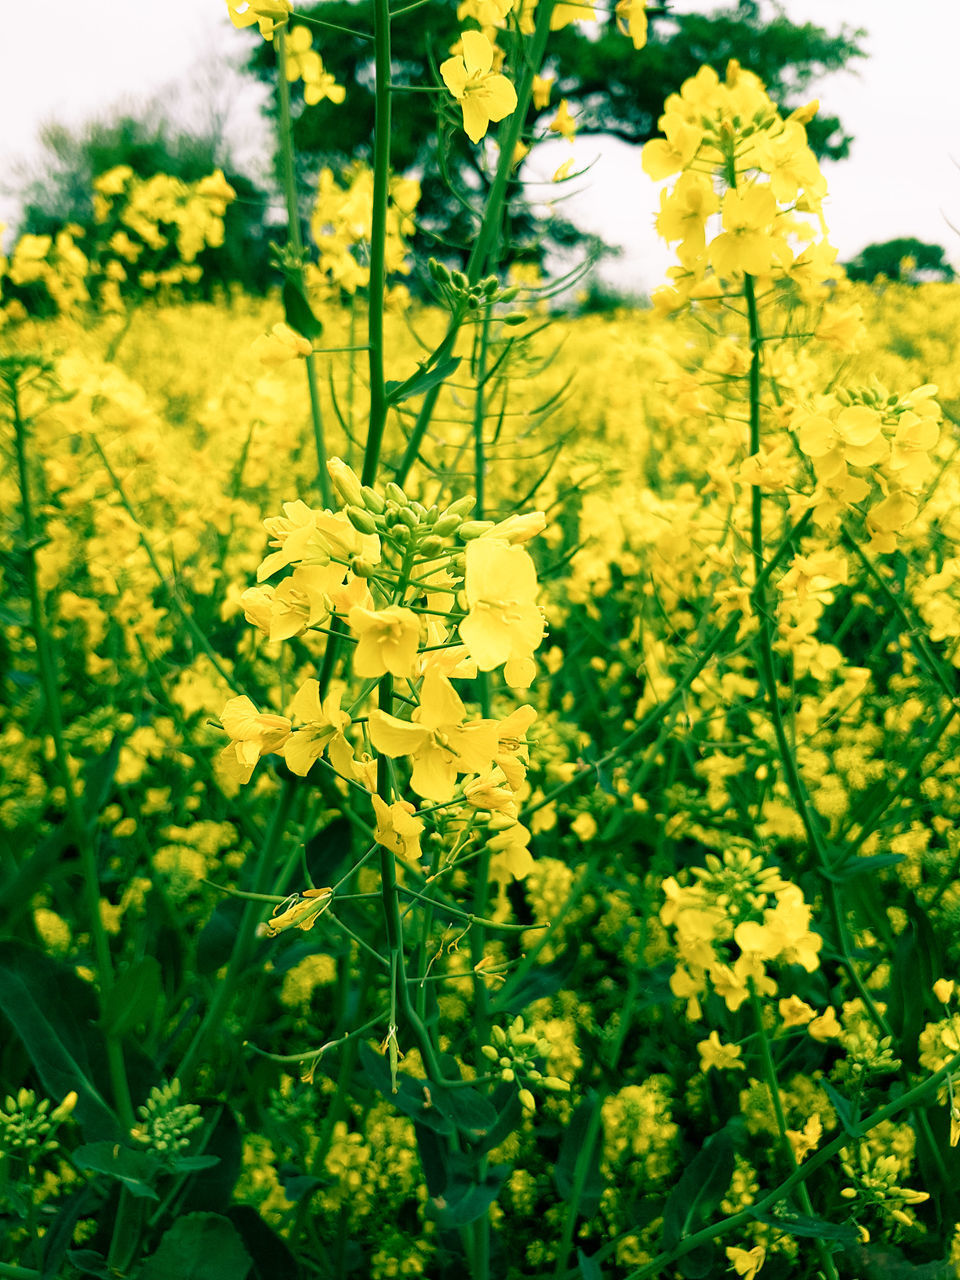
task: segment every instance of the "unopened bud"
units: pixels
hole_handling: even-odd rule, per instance
[[[427,557],[432,557],[440,554],[443,549],[444,543],[442,538],[435,535],[431,535],[420,542],[420,550],[421,554]]]
[[[363,505],[370,511],[375,514],[383,514],[386,508],[386,504],[384,498],[374,489],[370,486],[364,485],[361,490],[362,494]]]
[[[327,463],[327,469],[334,486],[337,492],[345,504],[351,504],[357,506],[364,506],[364,500],[360,480],[349,466],[338,457],[333,457]]]
[[[432,527],[434,535],[444,538],[455,532],[459,527],[461,523],[461,517],[457,515],[442,515]]]
[[[391,481],[385,485],[385,495],[399,506],[405,507],[408,501],[406,495],[399,485]]]
[[[471,495],[464,495],[448,506],[441,514],[441,519],[446,516],[455,515],[462,517],[468,514],[472,511],[476,501],[475,497]]]
[[[533,1094],[527,1089],[521,1089],[518,1095],[521,1105],[526,1112],[533,1113],[536,1109],[536,1104]]]
[[[438,284],[448,284],[451,278],[451,274],[448,268],[436,259],[431,257],[428,262],[428,268],[431,276]]]
[[[517,312],[513,312],[501,317],[502,323],[511,326],[518,326],[526,322],[528,318],[527,313]]]
[[[377,533],[377,524],[372,514],[363,507],[347,506],[346,511],[348,519],[353,527],[361,533],[369,535]]]
[[[467,521],[460,525],[459,535],[463,541],[467,541],[477,538],[494,527],[494,522],[490,521]]]
[[[469,288],[469,279],[462,271],[454,270],[451,274],[451,281],[459,290],[464,291]]]
[[[417,527],[418,521],[416,514],[410,507],[404,507],[398,512],[399,520],[411,530]]]
[[[361,556],[353,556],[350,562],[350,570],[356,576],[363,579],[368,579],[374,576],[376,567],[373,563]]]

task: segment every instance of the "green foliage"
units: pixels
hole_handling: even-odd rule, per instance
[[[953,281],[956,273],[953,267],[945,258],[945,249],[939,245],[922,241],[913,237],[899,237],[888,241],[868,244],[854,259],[845,264],[849,277],[854,280],[872,282],[881,276],[888,280],[906,283],[916,283],[923,280]]]

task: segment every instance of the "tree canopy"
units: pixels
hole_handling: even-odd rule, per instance
[[[664,98],[706,63],[722,74],[731,57],[763,79],[772,98],[783,111],[801,105],[812,82],[862,56],[863,31],[843,27],[832,33],[812,23],[794,24],[781,9],[750,0],[708,13],[673,13],[668,2],[649,10],[648,43],[639,53],[617,27],[612,6],[593,23],[573,24],[552,34],[546,73],[556,77],[549,107],[529,112],[526,132],[531,139],[542,136],[561,99],[566,99],[580,135],[608,134],[638,146],[655,136]],[[353,0],[324,0],[322,5],[302,8],[301,15],[319,24],[311,27],[325,67],[346,90],[346,106],[324,101],[301,110],[295,121],[295,139],[305,179],[325,165],[340,173],[351,161],[370,155],[374,111],[373,58],[368,7]],[[469,212],[451,196],[447,180],[467,199],[488,181],[485,151],[470,144],[461,130],[440,133],[446,155],[437,155],[436,98],[428,92],[403,93],[403,110],[395,112],[391,143],[393,169],[418,175],[423,187],[418,213],[421,247],[455,256],[471,243],[472,227]],[[437,68],[461,33],[456,0],[439,0],[431,5],[429,27],[417,16],[392,25],[392,49],[397,83],[414,87],[438,84]],[[538,221],[518,182],[512,206],[511,233],[514,257],[540,259],[548,248],[569,246],[584,237],[566,222],[553,216],[548,225]],[[846,157],[852,139],[835,116],[819,116],[807,127],[810,145],[819,157]],[[276,76],[275,49],[258,39],[248,61],[251,71],[265,81]],[[294,96],[302,102],[301,85],[293,85]]]
[[[869,244],[845,266],[850,279],[871,282],[881,276],[897,282],[914,283],[924,279],[953,280],[956,274],[953,267],[945,258],[945,251],[942,246],[922,241],[913,237],[900,237],[883,242]]]

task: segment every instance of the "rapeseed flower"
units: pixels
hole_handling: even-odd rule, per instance
[[[461,105],[465,132],[472,142],[477,143],[486,135],[490,123],[502,120],[516,109],[517,99],[515,88],[506,76],[493,71],[494,49],[487,37],[480,32],[466,31],[461,34],[462,55],[453,56],[441,64],[440,73],[448,89]]]

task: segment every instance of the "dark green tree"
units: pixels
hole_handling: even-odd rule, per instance
[[[812,23],[794,24],[778,6],[747,0],[710,13],[672,13],[668,1],[649,9],[649,44],[639,53],[617,27],[612,4],[603,6],[596,24],[571,25],[552,35],[546,72],[556,75],[551,107],[541,113],[532,110],[526,123],[530,138],[542,134],[560,99],[567,98],[581,134],[608,134],[638,146],[655,136],[665,97],[706,63],[722,74],[730,57],[761,77],[778,106],[787,111],[805,102],[811,83],[861,57],[864,32],[843,27],[834,34]],[[325,102],[300,110],[294,124],[305,184],[325,164],[338,172],[358,157],[370,160],[373,114],[373,69],[369,6],[352,0],[324,0],[322,5],[302,8],[301,13],[332,26],[311,27],[325,66],[347,90],[347,107]],[[436,113],[444,95],[400,93],[402,109],[395,110],[392,143],[393,168],[420,176],[423,188],[419,212],[420,248],[454,258],[471,243],[474,227],[471,215],[449,189],[448,182],[469,202],[471,192],[481,191],[488,178],[484,148],[472,146],[458,127],[443,130],[438,151]],[[439,0],[407,19],[399,18],[391,28],[396,82],[421,87],[438,83],[436,69],[458,37],[457,0]],[[509,231],[513,257],[540,260],[550,248],[569,248],[583,239],[577,229],[555,215],[546,223],[538,221],[518,181],[512,202]],[[852,140],[835,116],[818,117],[807,129],[812,147],[820,157],[844,158]],[[277,75],[274,48],[257,39],[247,65],[261,80],[270,81]],[[294,99],[302,102],[300,82],[293,84]]]
[[[845,264],[849,277],[854,280],[871,282],[881,275],[890,280],[914,284],[926,279],[952,281],[956,274],[951,264],[945,260],[945,249],[941,246],[910,237],[901,237],[884,242],[868,244],[852,261]]]
[[[268,194],[248,177],[234,169],[221,143],[211,134],[188,134],[174,129],[155,109],[140,117],[124,114],[107,121],[93,121],[74,129],[58,124],[47,125],[41,132],[42,155],[21,189],[22,212],[17,233],[54,234],[69,222],[89,233],[94,227],[92,180],[117,165],[128,165],[142,179],[161,172],[191,183],[220,168],[238,196],[225,214],[225,239],[222,248],[202,251],[197,260],[204,270],[200,290],[208,293],[216,284],[236,283],[251,292],[263,292],[271,280],[268,239],[264,223]]]

